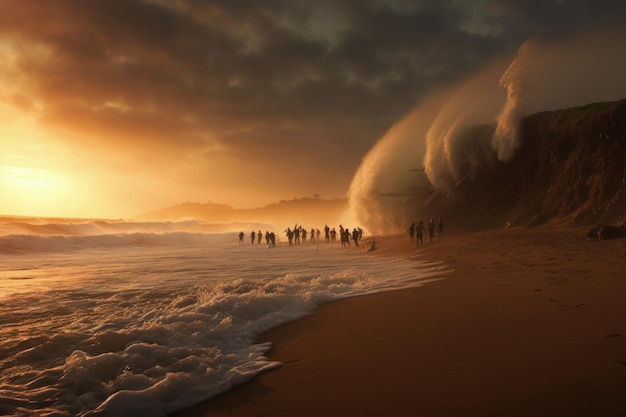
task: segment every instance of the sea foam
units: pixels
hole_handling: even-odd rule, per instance
[[[266,330],[309,314],[321,303],[347,297],[419,285],[442,275],[442,267],[382,256],[369,256],[357,248],[343,249],[339,243],[319,243],[293,246],[280,242],[275,246],[239,244],[235,233],[219,235],[169,230],[163,233],[143,232],[81,235],[4,235],[4,242],[22,239],[28,243],[17,253],[0,253],[0,303],[3,337],[0,341],[0,413],[12,415],[86,416],[91,415],[163,415],[204,401],[281,364],[266,357],[272,343],[256,343],[257,337]],[[138,225],[125,224],[116,227],[129,229]]]

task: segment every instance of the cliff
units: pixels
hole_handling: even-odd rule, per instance
[[[591,104],[584,106],[534,114],[523,119],[521,125],[522,144],[513,158],[507,162],[501,162],[492,157],[477,167],[468,168],[468,178],[460,183],[450,192],[441,195],[425,207],[419,208],[421,217],[434,217],[428,214],[437,213],[459,225],[472,228],[499,227],[505,225],[535,225],[551,222],[591,225],[598,223],[618,223],[626,221],[626,99],[616,102]],[[493,126],[481,126],[468,129],[467,152],[483,153],[488,146]]]

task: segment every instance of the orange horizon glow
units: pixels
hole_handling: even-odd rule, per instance
[[[0,135],[3,139],[0,145],[0,189],[2,197],[0,201],[0,215],[92,218],[109,217],[128,217],[135,214],[127,207],[117,210],[118,203],[112,201],[107,203],[106,193],[95,183],[93,175],[85,171],[75,153],[65,147],[49,132],[44,131],[32,118],[16,110],[5,107],[2,116],[4,122],[0,127]]]
[[[230,205],[236,208],[255,208],[302,195],[286,197],[250,187],[250,192],[242,193],[240,189],[229,190],[227,185],[220,187],[208,187],[197,179],[202,177],[202,165],[170,163],[165,156],[156,163],[141,164],[119,155],[119,147],[112,150],[102,147],[89,151],[71,148],[61,140],[64,134],[52,129],[45,129],[32,115],[10,107],[0,107],[0,118],[3,122],[0,126],[0,189],[0,214],[4,216],[103,219],[123,218],[131,219],[144,212],[176,205],[187,201],[204,203],[209,201]],[[214,170],[219,170],[226,176],[236,177],[237,173],[218,167],[217,162]],[[151,154],[149,158],[161,158],[156,154]],[[209,195],[206,189],[214,189]]]

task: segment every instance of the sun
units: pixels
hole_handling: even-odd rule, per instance
[[[51,181],[51,174],[42,169],[38,169],[19,167],[12,167],[3,167],[3,177],[9,186],[15,189],[21,189],[27,192],[44,191],[50,191],[56,187],[53,181]]]
[[[68,188],[68,180],[59,174],[47,169],[15,166],[4,166],[0,169],[1,187],[4,196],[8,197],[11,201],[4,201],[3,204],[8,206],[13,214],[35,215],[49,211],[56,212],[60,207],[67,196]]]
[[[0,119],[4,122],[0,127],[0,135],[3,139],[0,143],[0,214],[33,215],[42,215],[48,212],[59,213],[67,204],[67,200],[71,193],[71,181],[67,171],[68,162],[62,152],[57,148],[50,145],[49,137],[37,127],[33,120],[7,108],[0,107]]]
[[[14,190],[22,190],[26,192],[56,192],[63,188],[63,180],[61,176],[45,169],[31,168],[11,166],[6,166],[2,168],[3,172],[2,176],[8,186]]]

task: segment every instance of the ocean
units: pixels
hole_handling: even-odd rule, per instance
[[[277,230],[277,246],[250,243],[249,232],[241,245],[236,232],[214,233],[203,222],[138,222],[118,220],[43,219],[8,217],[0,219],[0,415],[29,416],[91,416],[105,412],[109,416],[163,416],[207,400],[281,364],[265,357],[272,343],[255,343],[258,336],[266,330],[312,313],[322,302],[415,286],[439,278],[442,266],[366,253],[367,236],[359,247],[343,248],[339,242],[309,242],[290,246],[283,232]]]

